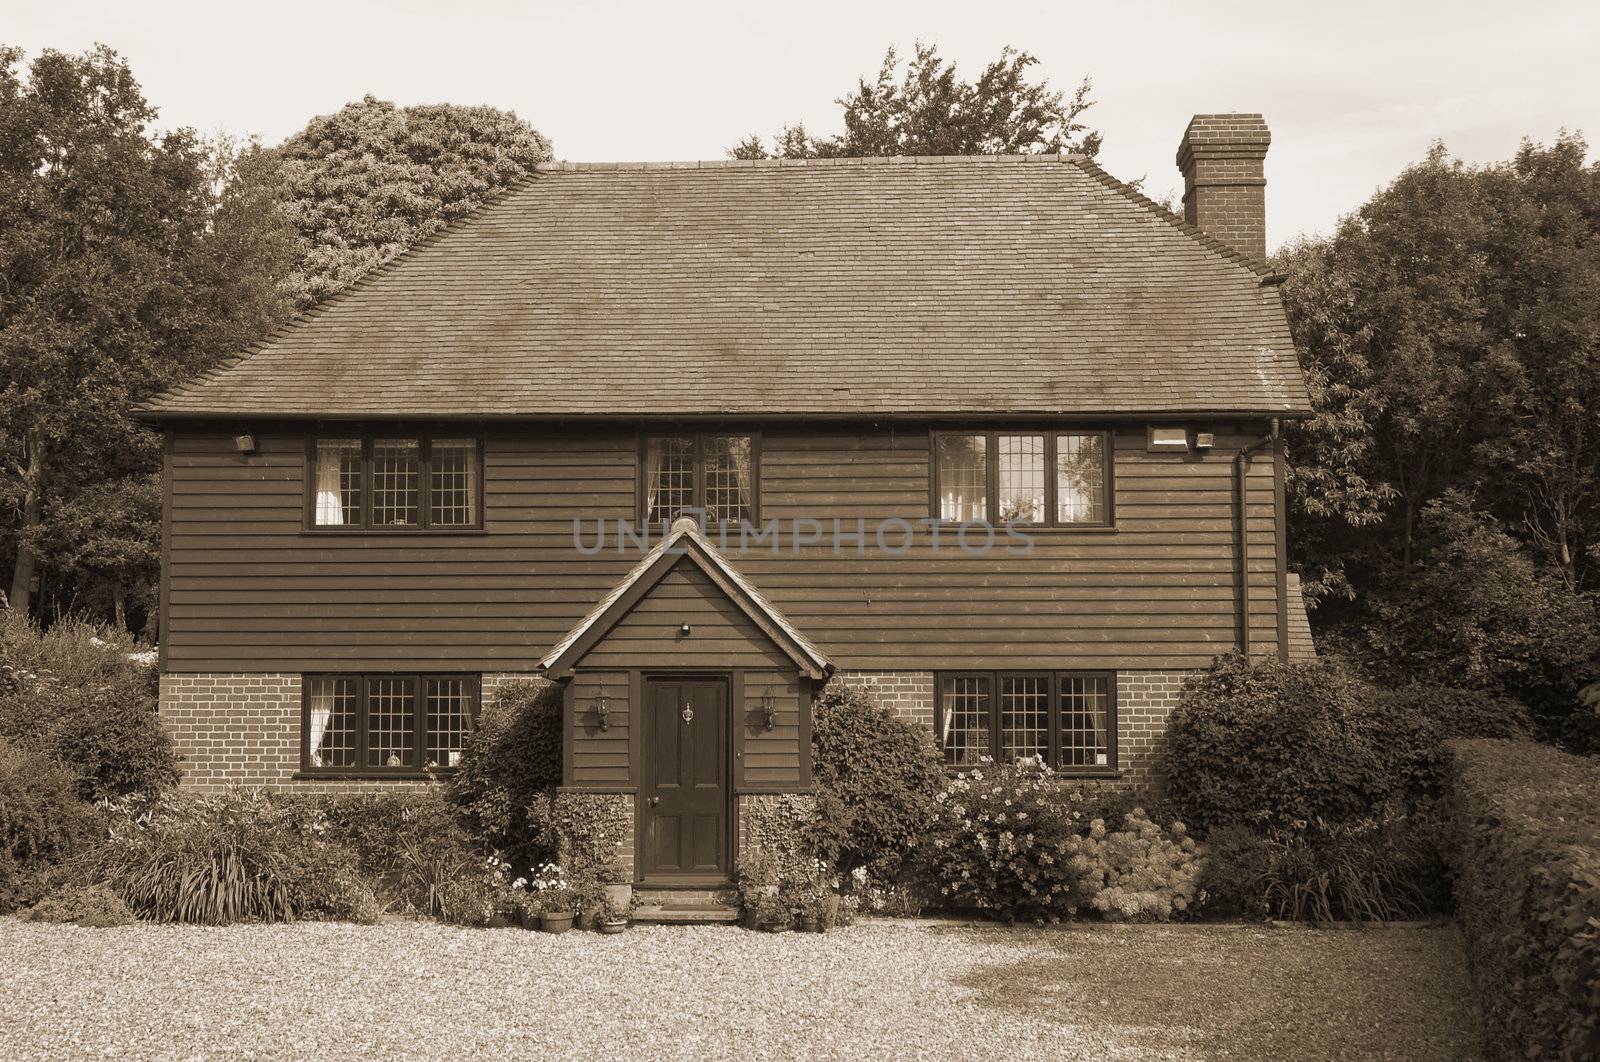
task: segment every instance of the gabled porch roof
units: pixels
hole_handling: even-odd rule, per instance
[[[540,660],[539,665],[552,680],[562,678],[684,558],[698,567],[806,676],[820,681],[833,672],[833,664],[741,574],[726,559],[700,531],[693,518],[677,519],[670,531],[595,607]]]

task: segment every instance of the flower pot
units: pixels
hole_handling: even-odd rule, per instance
[[[598,927],[600,933],[612,935],[621,933],[627,929],[629,924],[628,920],[619,920],[615,921],[602,921]]]
[[[604,886],[607,899],[612,906],[621,909],[627,909],[631,903],[633,887],[631,883],[612,883]]]
[[[541,916],[540,912],[523,910],[518,912],[518,921],[521,927],[526,930],[538,930],[541,926]]]
[[[511,924],[511,917],[503,912],[492,916],[487,920],[485,924],[487,928],[499,929],[508,928]]]
[[[540,916],[542,931],[549,933],[562,933],[571,929],[574,921],[574,912],[543,912]]]
[[[823,926],[821,920],[815,917],[807,916],[802,916],[798,927],[801,932],[818,933],[823,932]]]

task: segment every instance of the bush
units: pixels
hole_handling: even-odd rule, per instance
[[[277,922],[300,918],[361,921],[374,921],[380,908],[360,873],[354,854],[321,838],[327,824],[316,810],[257,791],[233,790],[220,796],[156,802],[145,808],[126,806],[116,809],[109,842],[95,854],[90,876],[111,886],[138,916],[155,921],[219,925],[245,921]]]
[[[1531,741],[1537,731],[1528,707],[1507,697],[1480,690],[1411,684],[1379,695],[1393,717],[1388,725],[1389,749],[1400,792],[1411,802],[1436,800],[1442,796],[1447,783],[1449,758],[1445,743],[1456,738],[1494,738]]]
[[[1360,818],[1388,802],[1398,789],[1389,751],[1393,743],[1394,713],[1384,712],[1372,689],[1333,663],[1248,662],[1232,653],[1186,684],[1168,731],[1167,778],[1169,795],[1180,817],[1205,831],[1235,824],[1262,830],[1299,828],[1319,820],[1332,823]]]
[[[67,768],[36,751],[18,747],[0,737],[0,914],[37,898],[45,886],[49,870],[86,847],[100,831],[99,821],[93,810],[78,798],[78,778]]]
[[[1573,1059],[1600,1057],[1600,763],[1529,743],[1475,740],[1452,742],[1449,857],[1455,874],[1458,914],[1465,933],[1471,972],[1484,1016],[1487,1046],[1495,1055]]]
[[[554,860],[558,841],[548,814],[550,793],[562,780],[561,687],[524,680],[503,685],[484,705],[476,726],[465,740],[460,766],[447,787],[451,801],[459,807],[474,834],[517,866],[530,867]]]
[[[874,701],[869,692],[834,680],[823,688],[813,705],[813,771],[818,790],[818,829],[812,839],[824,857],[846,874],[863,865],[892,877],[919,843],[938,813],[934,800],[946,782],[942,761],[925,728],[901,720]]]
[[[936,884],[944,906],[981,910],[1007,920],[1054,920],[1072,915],[1084,898],[1081,886],[1086,871],[1073,868],[1068,861],[1078,830],[1088,825],[1074,805],[1081,795],[1057,790],[1049,769],[1027,761],[1011,765],[985,765],[957,775],[935,799],[940,813],[926,855],[928,881]]]
[[[71,923],[90,928],[107,928],[131,924],[135,919],[121,897],[105,885],[66,886],[52,892],[28,910],[25,916],[28,920],[61,924]]]
[[[76,622],[63,622],[43,632],[12,610],[0,609],[0,735],[30,746],[72,768],[78,776],[79,790],[86,799],[117,798],[137,793],[156,794],[176,783],[179,770],[170,740],[158,718],[155,667],[129,659],[136,649],[125,633]]]
[[[1164,921],[1189,910],[1196,900],[1200,863],[1196,846],[1181,822],[1173,822],[1169,832],[1151,820],[1140,807],[1124,816],[1120,829],[1107,831],[1105,819],[1092,819],[1087,834],[1074,837],[1069,841],[1070,865],[1077,878],[1081,897],[1106,919],[1116,921]]]

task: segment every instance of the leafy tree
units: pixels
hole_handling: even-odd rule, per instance
[[[1331,239],[1296,244],[1280,254],[1285,302],[1312,387],[1316,418],[1290,430],[1291,558],[1323,601],[1318,626],[1363,653],[1374,671],[1511,691],[1556,714],[1595,671],[1595,596],[1600,584],[1600,340],[1600,166],[1585,163],[1586,144],[1565,134],[1549,147],[1526,143],[1511,162],[1469,167],[1437,147],[1344,221]]]
[[[1102,138],[1079,119],[1093,104],[1090,81],[1085,77],[1070,98],[1043,81],[1029,81],[1029,68],[1038,62],[1032,54],[1005,47],[974,82],[959,79],[955,65],[939,57],[935,46],[918,41],[902,76],[897,51],[889,47],[875,81],[859,80],[856,90],[837,101],[843,106],[844,133],[829,137],[815,138],[800,124],[787,125],[775,136],[771,148],[755,133],[728,150],[734,159],[1005,154],[1074,151],[1094,156]]]
[[[283,312],[273,284],[273,241],[260,234],[272,211],[217,188],[218,177],[255,166],[255,152],[218,151],[185,129],[155,136],[146,129],[156,116],[123,59],[103,45],[80,56],[45,50],[23,71],[21,49],[0,48],[0,544],[10,568],[10,606],[28,612],[36,579],[53,574],[67,594],[94,577],[121,603],[134,583],[149,580],[157,527],[148,499],[159,458],[159,438],[129,417],[129,407],[209,364],[214,352],[241,344]],[[44,564],[73,564],[71,557],[89,564],[83,571],[42,571]]]
[[[522,179],[551,157],[549,141],[512,113],[484,106],[468,107],[443,104],[402,108],[368,95],[333,114],[317,118],[274,151],[280,164],[281,202],[297,230],[297,260],[284,285],[295,302],[304,308],[334,293],[379,264],[453,220],[471,212],[496,193]]]

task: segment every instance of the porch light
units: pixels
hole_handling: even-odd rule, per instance
[[[775,726],[775,701],[770,686],[763,695],[761,700],[764,729],[771,732]]]
[[[255,438],[252,434],[247,433],[234,436],[234,443],[237,451],[242,454],[251,454],[255,452],[257,448],[257,444]]]
[[[609,727],[608,719],[609,709],[609,700],[603,689],[598,695],[595,702],[595,709],[598,721],[598,728],[602,731],[607,731]]]

